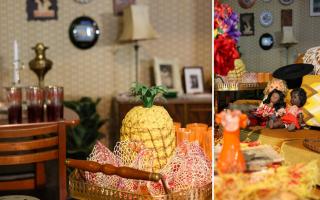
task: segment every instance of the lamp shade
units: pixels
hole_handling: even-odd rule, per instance
[[[123,19],[123,30],[121,35],[120,36],[119,41],[133,41],[142,40],[155,39],[157,36],[157,34],[151,25],[150,22],[148,10],[148,7],[144,5],[131,5],[124,10]]]
[[[280,43],[280,44],[285,45],[291,45],[296,44],[299,42],[294,38],[293,31],[293,27],[291,26],[283,26],[282,33],[282,39]]]

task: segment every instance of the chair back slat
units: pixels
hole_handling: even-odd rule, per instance
[[[50,150],[50,151],[35,153],[26,154],[18,155],[0,156],[0,165],[9,165],[26,164],[38,162],[41,162],[51,160],[58,158],[58,150]]]
[[[32,139],[31,137],[31,141],[26,141],[18,142],[20,141],[8,142],[0,142],[0,152],[4,152],[21,151],[31,150],[44,148],[51,147],[58,145],[58,136],[53,136],[55,137],[51,137],[42,139]]]
[[[8,128],[0,129],[0,138],[12,138],[27,137],[41,135],[49,134],[50,133],[57,132],[58,130],[58,124],[51,124],[53,125],[42,126],[38,126],[30,128],[26,128],[26,127],[12,129]]]
[[[25,164],[36,164],[36,175],[33,180],[25,179],[10,181],[0,181],[0,191],[12,189],[16,190],[23,189],[32,189],[41,185],[43,178],[44,171],[43,167],[44,161],[58,159],[58,175],[57,177],[59,181],[59,199],[64,200],[67,198],[66,181],[66,168],[65,164],[66,154],[66,122],[62,120],[58,122],[47,122],[24,124],[18,124],[0,125],[0,166],[5,166]],[[9,187],[1,187],[4,185]],[[25,188],[22,184],[25,184]]]

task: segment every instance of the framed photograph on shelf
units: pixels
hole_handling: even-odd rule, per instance
[[[119,16],[123,14],[123,10],[127,7],[131,5],[131,4],[135,4],[136,0],[113,0],[113,5],[114,15]]]
[[[169,91],[175,91],[180,94],[183,93],[181,83],[181,78],[178,63],[179,62],[175,59],[171,60],[167,60],[159,58],[154,58],[153,64],[154,69],[154,73],[155,81],[156,85],[162,85],[167,87]]]
[[[310,16],[320,16],[320,0],[310,0]]]
[[[240,28],[241,36],[250,36],[254,35],[255,31],[254,22],[254,13],[243,13],[241,14],[240,15]]]
[[[188,94],[204,93],[204,83],[203,72],[203,68],[201,67],[184,67],[183,70],[184,78],[184,82],[187,95]]]

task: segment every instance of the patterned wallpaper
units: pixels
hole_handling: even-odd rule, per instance
[[[281,9],[293,9],[293,29],[295,38],[297,39],[299,43],[289,49],[289,64],[293,63],[298,54],[303,52],[312,47],[320,45],[320,35],[318,30],[320,30],[320,17],[310,17],[309,12],[309,0],[296,0],[290,5],[282,5],[279,0],[272,0],[268,3],[261,0],[256,1],[253,7],[249,9],[243,9],[238,5],[238,1],[230,0],[224,0],[221,2],[227,3],[233,7],[238,13],[254,13],[255,35],[253,36],[241,36],[239,42],[241,54],[248,70],[253,71],[266,71],[271,72],[280,67],[286,64],[286,52],[285,48],[279,45],[281,38]],[[272,49],[266,51],[261,49],[259,45],[259,38],[264,33],[271,33],[275,39],[275,43]],[[268,27],[264,27],[260,24],[259,19],[260,13],[265,10],[268,10],[272,12],[273,16],[273,24]]]
[[[84,5],[78,4],[71,0],[58,0],[58,20],[40,21],[27,21],[26,6],[26,0],[0,0],[0,86],[6,86],[10,85],[12,78],[13,40],[18,39],[21,60],[26,63],[26,67],[21,73],[22,85],[37,85],[37,77],[29,68],[27,64],[35,55],[31,49],[36,43],[41,42],[48,46],[47,57],[53,61],[53,69],[47,73],[45,80],[46,85],[62,85],[65,89],[65,99],[76,99],[82,96],[102,97],[102,102],[98,110],[103,117],[109,117],[111,98],[117,93],[126,91],[134,80],[134,52],[132,44],[120,44],[116,42],[121,26],[121,18],[113,15],[112,0],[94,0],[90,3]],[[149,11],[152,24],[159,34],[159,39],[141,42],[140,54],[141,64],[141,78],[144,83],[150,84],[150,60],[155,56],[166,59],[175,58],[179,59],[180,66],[203,66],[206,80],[210,79],[211,69],[211,1],[205,0],[137,0],[137,4],[145,4],[149,6]],[[88,15],[97,21],[101,34],[96,46],[88,50],[80,50],[74,47],[69,40],[68,31],[70,24],[77,16]]]

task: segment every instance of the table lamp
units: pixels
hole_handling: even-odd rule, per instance
[[[144,5],[132,5],[124,9],[123,20],[123,30],[119,38],[120,43],[121,42],[134,42],[135,56],[136,80],[134,81],[139,82],[139,48],[140,46],[138,42],[142,40],[146,40],[155,39],[157,36],[157,34],[153,28],[150,23],[148,9],[148,7]]]
[[[298,43],[298,42],[295,38],[293,34],[293,27],[291,26],[283,26],[282,29],[282,39],[280,43],[282,45],[286,48],[286,63],[288,66],[289,49],[290,47]]]

